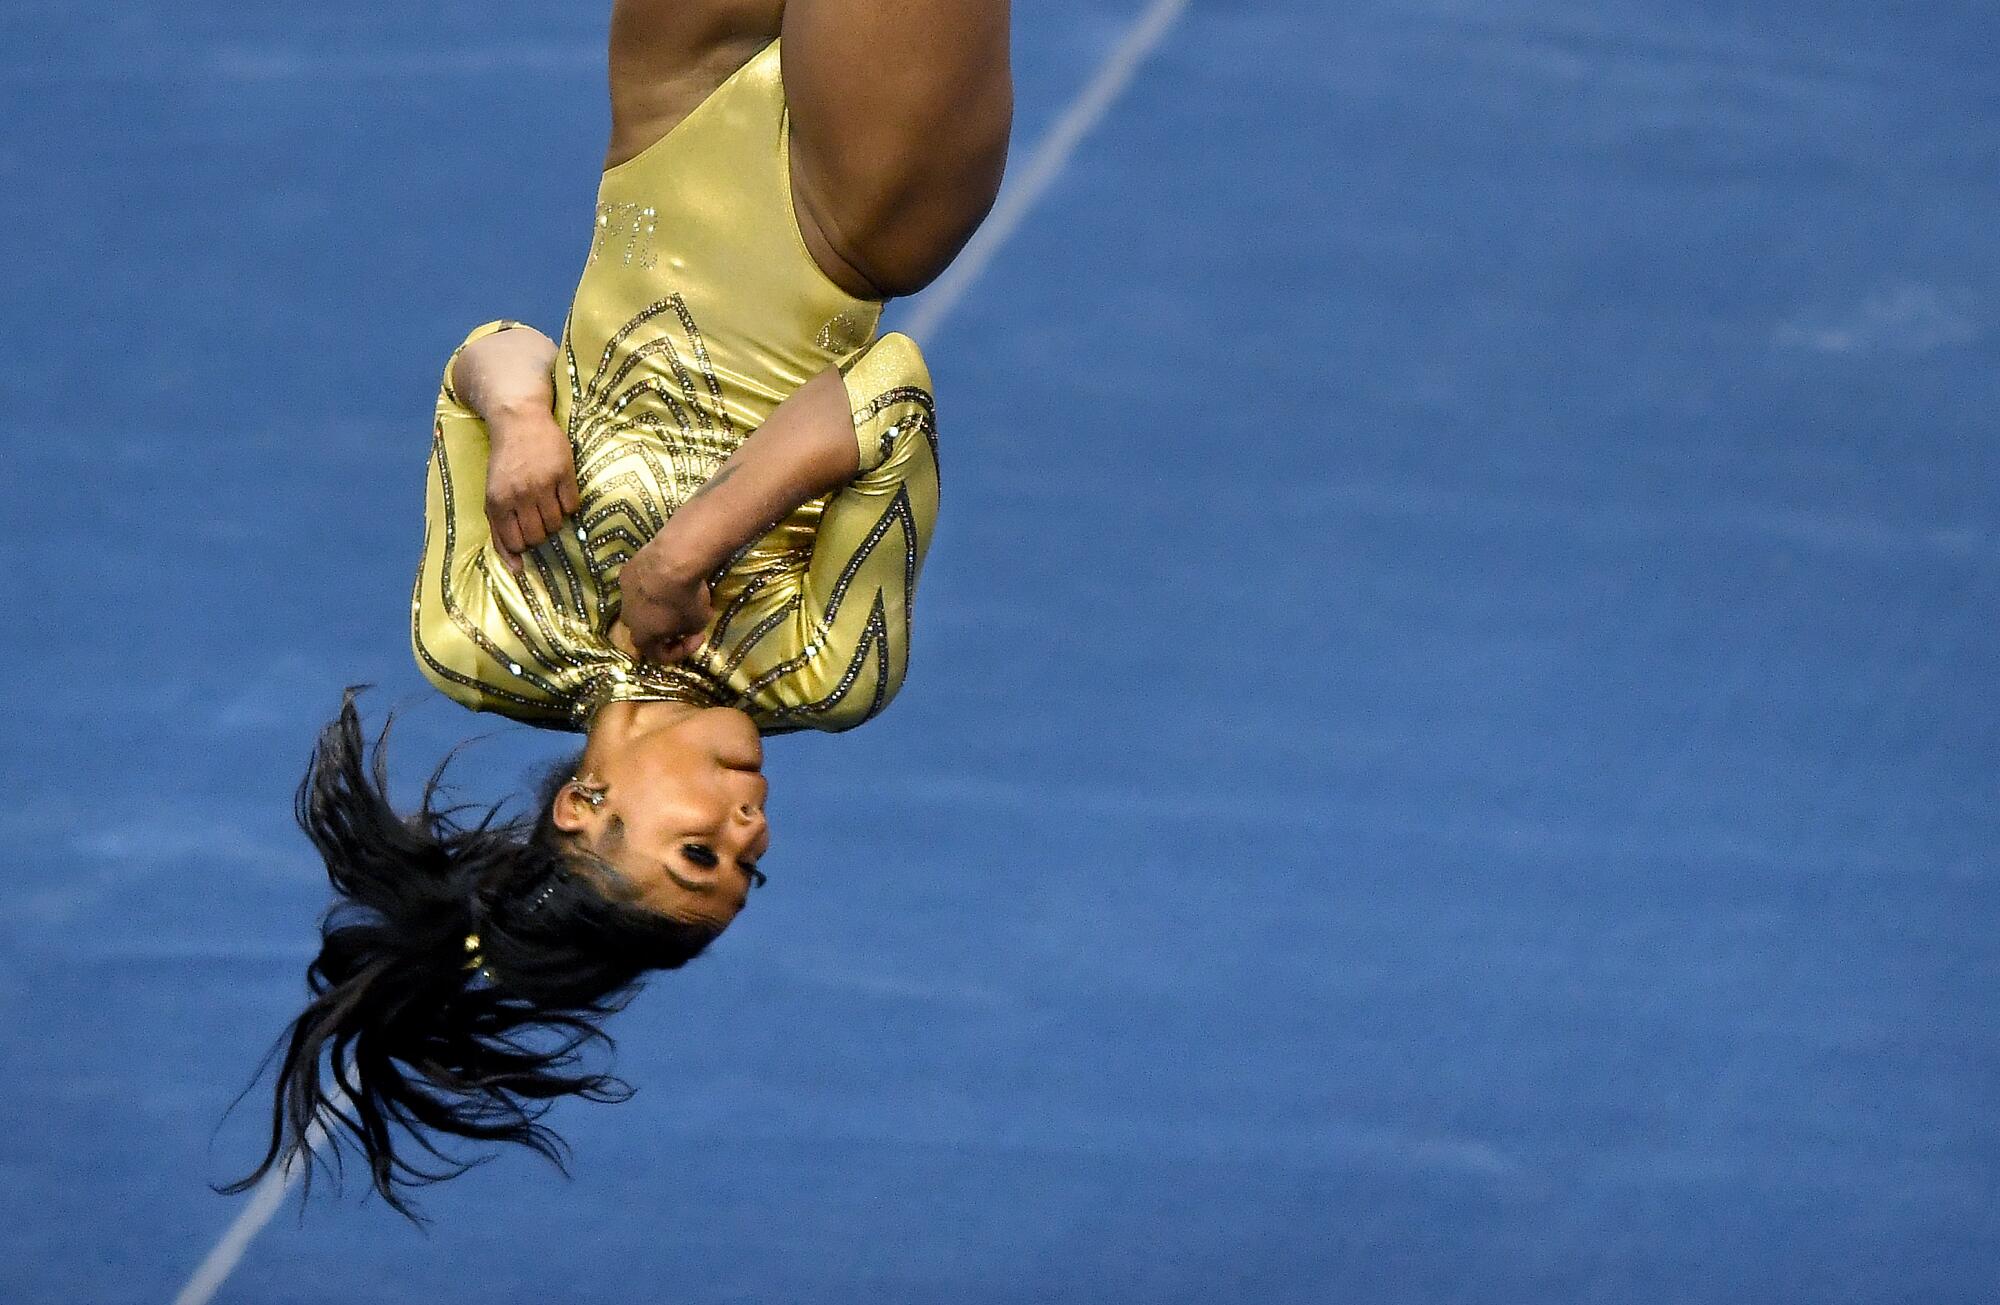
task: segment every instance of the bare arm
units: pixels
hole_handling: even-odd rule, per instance
[[[655,661],[675,661],[697,648],[708,621],[707,580],[736,553],[803,504],[847,484],[859,471],[859,455],[846,389],[838,370],[827,370],[790,395],[626,566],[621,574],[622,619],[639,654]]]
[[[490,445],[485,506],[494,541],[506,566],[519,574],[524,553],[555,533],[564,517],[576,511],[580,502],[573,455],[567,435],[554,421],[552,368],[557,353],[554,342],[532,327],[516,326],[472,342],[461,350],[451,365],[450,385],[459,399],[487,424]]]
[[[525,412],[551,413],[554,395],[552,370],[557,351],[555,343],[540,331],[523,325],[515,325],[466,345],[453,360],[449,382],[459,399],[489,423]]]

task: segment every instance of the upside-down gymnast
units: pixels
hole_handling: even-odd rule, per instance
[[[462,705],[584,735],[583,751],[550,771],[524,817],[461,820],[439,806],[435,773],[413,815],[389,805],[379,740],[367,747],[351,696],[318,741],[297,808],[337,893],[307,978],[312,1000],[281,1041],[269,1150],[238,1191],[308,1150],[315,1126],[360,1149],[381,1196],[408,1215],[412,1187],[462,1172],[453,1138],[523,1143],[560,1162],[560,1141],[539,1118],[561,1096],[616,1097],[624,1085],[578,1066],[577,1053],[648,971],[681,967],[722,933],[746,902],[768,843],[761,737],[801,729],[846,730],[881,712],[905,677],[912,596],[937,507],[936,429],[930,378],[911,340],[876,334],[883,301],[924,287],[950,263],[993,204],[1012,115],[1006,0],[615,0],[610,32],[611,137],[586,264],[559,342],[512,321],[476,328],[448,361],[435,413],[422,558],[411,613],[413,651],[426,677]]]

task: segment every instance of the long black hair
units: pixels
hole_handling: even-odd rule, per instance
[[[322,946],[305,974],[312,999],[272,1051],[279,1060],[268,1149],[255,1171],[218,1190],[239,1193],[303,1156],[338,1171],[342,1148],[351,1144],[366,1158],[373,1188],[397,1211],[420,1223],[411,1189],[452,1178],[488,1157],[461,1158],[448,1148],[453,1139],[523,1144],[564,1169],[567,1149],[540,1117],[562,1096],[617,1102],[632,1092],[620,1079],[581,1067],[588,1043],[612,1044],[598,1024],[629,1001],[646,971],[677,968],[699,954],[716,932],[635,907],[620,875],[553,823],[553,803],[576,761],[553,766],[540,785],[533,814],[503,819],[503,803],[479,810],[438,804],[448,758],[428,777],[417,812],[400,816],[388,800],[385,754],[388,724],[368,748],[350,688],[337,717],[322,731],[296,798],[296,819],[323,858],[337,899],[321,922]]]

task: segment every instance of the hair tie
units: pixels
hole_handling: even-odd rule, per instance
[[[550,872],[545,883],[525,908],[524,914],[532,914],[545,906],[565,877],[563,871],[559,869]]]
[[[524,908],[524,914],[531,914],[546,906],[565,876],[559,868],[550,873],[545,883]],[[481,936],[476,930],[465,935],[462,946],[467,958],[463,967],[467,971],[478,971],[484,968],[483,944]],[[473,896],[473,909],[475,916],[483,913],[479,908],[485,904],[476,892]]]

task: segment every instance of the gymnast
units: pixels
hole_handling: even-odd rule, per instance
[[[610,29],[611,138],[586,263],[559,341],[510,320],[476,328],[446,364],[430,449],[424,546],[411,609],[412,648],[426,678],[464,706],[583,735],[582,751],[551,770],[524,816],[467,818],[440,802],[441,764],[412,815],[389,805],[380,736],[367,745],[351,693],[320,737],[298,797],[298,819],[324,859],[336,897],[307,977],[311,1001],[280,1042],[272,1124],[264,1160],[232,1192],[311,1155],[320,1132],[364,1155],[375,1191],[414,1219],[413,1188],[464,1172],[452,1140],[522,1143],[562,1165],[563,1143],[540,1119],[561,1096],[619,1100],[630,1089],[579,1059],[648,971],[681,967],[724,931],[765,876],[763,737],[803,729],[846,731],[882,711],[906,675],[912,599],[937,508],[936,426],[930,378],[914,343],[876,331],[884,301],[922,289],[954,259],[993,203],[1012,117],[1006,0],[615,0]]]

